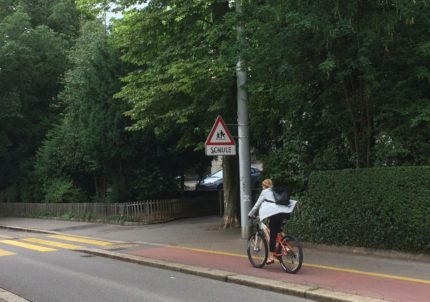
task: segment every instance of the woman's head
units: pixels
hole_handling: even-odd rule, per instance
[[[263,179],[262,185],[264,189],[273,187],[273,184],[271,179],[265,179],[264,181]]]

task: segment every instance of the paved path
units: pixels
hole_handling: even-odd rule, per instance
[[[0,289],[0,302],[28,302],[28,301],[16,295],[1,288]]]
[[[113,245],[98,249],[80,249],[83,251],[107,257],[191,273],[228,282],[232,282],[257,287],[314,299],[318,301],[385,301],[430,302],[430,257],[426,255],[417,255],[352,248],[339,248],[304,245],[305,260],[302,269],[294,275],[284,273],[277,262],[261,269],[252,268],[246,257],[246,241],[240,239],[240,229],[226,230],[218,228],[222,220],[218,217],[205,217],[196,219],[186,219],[158,225],[133,225],[123,226],[106,224],[68,221],[13,218],[0,218],[0,226],[26,230],[40,230],[84,236],[112,241]]]

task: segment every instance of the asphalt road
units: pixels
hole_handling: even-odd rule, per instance
[[[17,238],[21,242],[29,237],[33,240],[47,240],[55,242],[66,243],[66,241],[40,234],[0,230],[0,250],[16,254],[0,257],[0,287],[19,295],[33,302],[82,302],[89,301],[93,302],[164,301],[274,301],[303,302],[311,300],[303,299],[218,281],[166,270],[157,269],[111,259],[93,256],[61,248],[52,247],[52,251],[34,251],[24,247],[11,245]],[[75,244],[70,241],[66,244]],[[76,243],[82,245],[88,243]]]

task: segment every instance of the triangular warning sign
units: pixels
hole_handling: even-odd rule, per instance
[[[224,121],[221,116],[218,116],[207,139],[205,144],[208,145],[235,145],[235,142],[232,137]]]

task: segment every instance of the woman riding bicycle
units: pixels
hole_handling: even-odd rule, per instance
[[[254,206],[248,214],[248,217],[255,218],[257,212],[259,209],[259,218],[261,221],[269,217],[269,225],[270,233],[269,248],[270,252],[269,257],[266,264],[272,264],[274,261],[274,256],[276,241],[276,237],[278,233],[282,231],[283,220],[284,221],[288,220],[290,214],[294,209],[296,201],[292,200],[288,206],[276,204],[275,201],[274,195],[272,190],[273,184],[271,179],[265,179],[262,183],[262,187],[263,189],[257,201]]]

